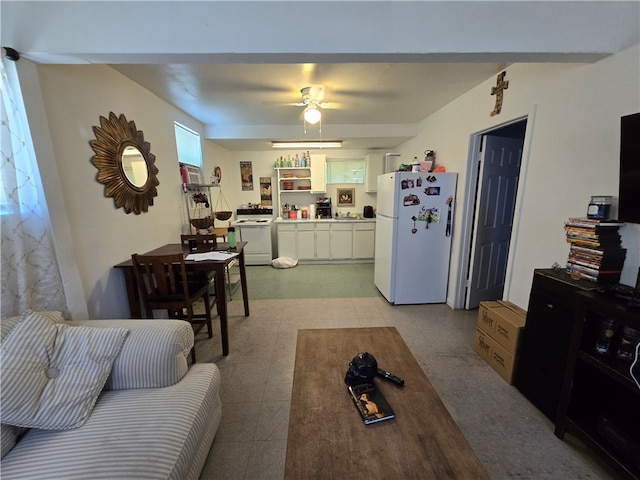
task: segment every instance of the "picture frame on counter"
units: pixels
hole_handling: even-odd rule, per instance
[[[355,188],[337,188],[337,206],[355,206]]]

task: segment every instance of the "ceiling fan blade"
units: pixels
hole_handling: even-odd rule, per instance
[[[357,107],[357,104],[351,103],[347,104],[339,102],[323,102],[319,105],[321,109],[340,109],[353,108]]]

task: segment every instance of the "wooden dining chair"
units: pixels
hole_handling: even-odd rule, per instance
[[[209,283],[207,278],[188,275],[183,254],[161,255],[143,255],[133,254],[132,257],[134,274],[140,290],[142,301],[147,318],[153,318],[153,310],[167,310],[170,317],[185,320],[192,324],[196,335],[206,324],[209,338],[212,338],[212,328],[211,305],[209,294]],[[205,314],[194,314],[194,303],[203,298],[205,310]],[[196,363],[195,345],[192,351],[192,362]]]

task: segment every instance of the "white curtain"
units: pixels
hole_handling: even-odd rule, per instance
[[[1,87],[1,136],[0,140],[1,158],[1,189],[0,206],[1,228],[1,317],[18,315],[27,310],[51,310],[66,311],[65,295],[53,245],[47,208],[45,203],[39,174],[26,124],[22,99],[12,91],[4,64],[0,61]]]

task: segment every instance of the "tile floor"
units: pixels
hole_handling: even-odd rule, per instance
[[[196,345],[199,362],[216,362],[222,373],[222,389],[223,415],[221,424],[201,476],[201,480],[234,479],[262,479],[275,480],[283,478],[297,330],[304,328],[326,328],[380,326],[396,326],[490,475],[492,479],[616,479],[609,469],[597,462],[579,441],[567,436],[564,442],[554,436],[552,423],[478,357],[472,347],[477,311],[454,311],[445,305],[392,306],[373,289],[373,266],[336,269],[332,266],[300,266],[287,272],[268,267],[248,267],[251,316],[245,318],[239,289],[229,303],[230,355],[222,358],[218,325],[214,322],[214,338],[209,340],[204,333],[198,336]],[[319,298],[318,293],[339,270],[341,279],[353,274],[359,277],[343,284],[338,295]],[[286,298],[288,292],[314,298]]]

